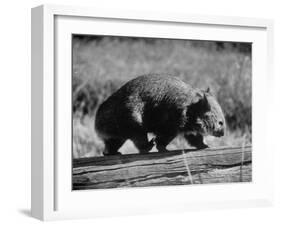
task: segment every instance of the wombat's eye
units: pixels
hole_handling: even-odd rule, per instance
[[[221,121],[219,121],[219,125],[222,126],[223,126],[223,122]]]

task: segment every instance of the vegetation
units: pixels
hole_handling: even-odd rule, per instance
[[[110,95],[130,79],[148,73],[164,73],[180,77],[185,82],[202,89],[210,87],[224,111],[228,127],[227,134],[222,138],[207,137],[207,142],[210,146],[233,145],[241,145],[246,138],[246,143],[251,143],[251,73],[251,44],[197,41],[158,39],[129,38],[123,37],[73,36],[73,82],[72,86],[73,92],[73,156],[76,158],[102,155],[103,144],[95,132],[94,127],[95,112],[100,104]],[[168,149],[188,148],[188,145],[183,138],[178,137],[169,145]],[[132,153],[137,152],[132,143],[127,141],[121,149],[121,153]]]

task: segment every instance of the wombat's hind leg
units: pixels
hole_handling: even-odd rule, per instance
[[[187,140],[190,145],[196,147],[197,149],[201,149],[208,148],[208,144],[207,146],[204,142],[204,139],[202,135],[200,134],[195,134],[197,135],[193,134],[184,134],[185,139]]]
[[[153,148],[154,144],[154,139],[151,139],[151,141],[148,141],[147,134],[145,133],[143,134],[141,134],[131,139],[132,140],[134,144],[138,149],[141,154],[145,154],[147,153]]]
[[[162,136],[157,136],[155,140],[156,145],[156,149],[157,148],[159,152],[167,152],[168,150],[166,148],[167,145],[174,139],[175,135],[160,135]]]
[[[104,156],[113,155],[117,155],[122,153],[118,152],[118,149],[124,144],[125,140],[114,138],[112,138],[104,141],[105,145],[105,151],[103,152]]]

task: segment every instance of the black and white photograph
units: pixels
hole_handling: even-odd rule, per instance
[[[194,185],[218,183],[252,182],[252,43],[237,42],[137,37],[109,36],[73,34],[72,39],[72,190],[122,188],[181,185]]]

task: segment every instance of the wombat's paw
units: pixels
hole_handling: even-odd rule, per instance
[[[138,153],[143,154],[148,154],[150,150],[148,149],[144,150],[140,150],[140,152]]]
[[[195,147],[199,150],[209,148],[209,146],[203,143],[200,145]]]
[[[123,155],[119,152],[112,153],[104,152],[103,152],[103,155],[106,156],[119,155]]]

